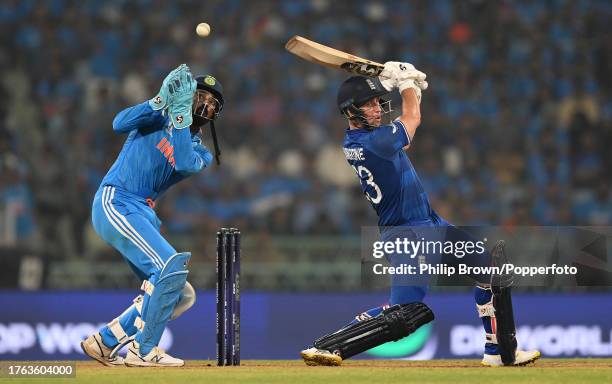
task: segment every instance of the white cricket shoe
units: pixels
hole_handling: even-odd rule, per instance
[[[82,349],[85,354],[106,366],[124,366],[124,359],[120,356],[112,354],[113,349],[106,346],[102,341],[101,333],[96,333],[91,335],[80,343]]]
[[[134,340],[129,346],[127,355],[124,361],[125,365],[131,367],[179,367],[184,366],[184,362],[182,359],[174,358],[158,347],[154,347],[146,356],[141,356],[139,350],[139,344]]]
[[[339,366],[342,362],[342,358],[338,355],[333,353],[326,350],[318,349],[313,347],[301,351],[300,354],[306,364],[310,366]]]
[[[541,353],[538,351],[527,351],[517,350],[515,353],[515,363],[511,366],[523,366],[534,362],[541,357]],[[491,355],[485,354],[480,364],[484,366],[493,367],[504,366],[500,355]]]

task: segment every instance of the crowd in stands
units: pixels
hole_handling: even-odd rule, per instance
[[[120,150],[125,137],[114,133],[111,124],[116,112],[154,96],[167,72],[185,61],[195,74],[212,73],[224,85],[226,105],[217,124],[222,149],[222,163],[178,185],[158,201],[158,214],[165,224],[165,233],[210,237],[221,225],[239,226],[244,233],[295,234],[355,234],[362,225],[376,225],[376,218],[340,148],[346,126],[336,107],[336,89],[348,74],[306,62],[284,51],[284,42],[296,34],[378,61],[392,60],[408,61],[427,74],[431,88],[423,93],[421,124],[408,151],[436,211],[452,223],[467,225],[610,225],[612,221],[612,97],[612,38],[609,26],[612,4],[605,0],[488,1],[484,0],[379,1],[375,0],[213,1],[111,0],[106,1],[32,0],[5,0],[0,3],[0,96],[0,244],[36,246],[55,258],[79,256],[92,240],[90,220],[91,200],[101,180]],[[210,22],[213,34],[207,39],[198,38],[193,30],[200,21]],[[399,108],[399,95],[392,97],[395,109]]]

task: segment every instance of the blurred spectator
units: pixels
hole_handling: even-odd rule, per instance
[[[0,146],[3,161],[0,194],[4,218],[11,210],[17,242],[40,233],[44,249],[53,257],[72,257],[87,248],[89,206],[99,182],[119,151],[125,137],[112,133],[111,120],[120,109],[154,96],[164,75],[181,62],[189,63],[195,73],[212,73],[224,83],[227,103],[218,124],[224,161],[169,194],[159,202],[160,215],[170,233],[192,235],[228,222],[240,224],[245,232],[301,233],[357,233],[361,225],[374,225],[376,221],[340,148],[345,124],[335,106],[335,92],[346,74],[313,65],[284,52],[283,43],[295,33],[380,61],[387,59],[408,60],[427,73],[431,87],[423,96],[423,120],[409,153],[426,186],[435,209],[455,224],[610,224],[612,212],[610,185],[612,180],[610,74],[610,2],[592,0],[534,2],[518,1],[367,1],[347,2],[322,0],[274,2],[270,1],[185,2],[108,0],[78,2],[55,0],[51,1],[4,1],[0,7],[0,31],[4,37],[0,55],[0,89],[6,101],[0,105]],[[192,29],[204,16],[213,22],[213,37],[198,40]]]

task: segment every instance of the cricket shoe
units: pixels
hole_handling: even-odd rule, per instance
[[[91,335],[80,343],[82,349],[85,354],[106,366],[124,366],[124,358],[112,353],[113,349],[106,346],[102,341],[101,333],[96,333]]]
[[[515,353],[515,362],[510,366],[523,366],[534,362],[541,357],[541,353],[538,351],[527,351],[517,350]],[[500,355],[491,355],[485,354],[481,362],[481,365],[489,367],[493,367],[504,366]]]
[[[337,366],[341,365],[342,361],[341,356],[326,350],[318,349],[313,347],[303,350],[302,350],[300,354],[306,364],[310,366]]]
[[[182,359],[174,358],[158,347],[154,347],[145,357],[140,355],[138,342],[134,341],[129,346],[127,355],[124,361],[125,365],[131,367],[179,367],[184,366],[184,362]]]

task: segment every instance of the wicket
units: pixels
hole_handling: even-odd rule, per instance
[[[217,233],[216,272],[217,276],[216,287],[216,325],[217,359],[217,366],[240,365],[240,248],[240,231],[235,228],[222,228]]]

